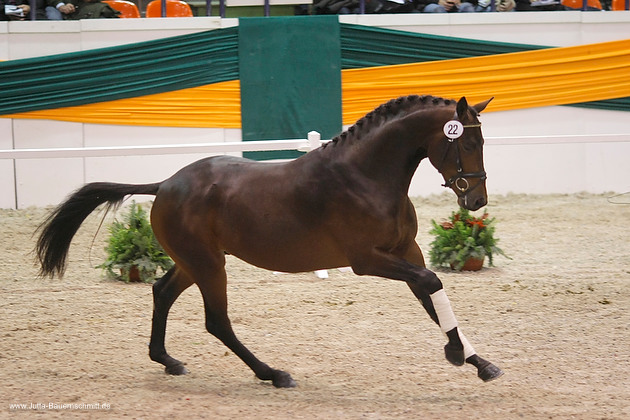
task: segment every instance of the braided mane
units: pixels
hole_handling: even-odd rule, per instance
[[[448,106],[456,102],[455,101],[429,95],[410,95],[396,98],[382,104],[368,113],[345,131],[333,138],[331,142],[324,144],[324,147],[330,144],[334,145],[348,141],[359,139],[362,134],[375,127],[377,127],[395,119],[406,116],[411,112],[419,109],[440,106]]]

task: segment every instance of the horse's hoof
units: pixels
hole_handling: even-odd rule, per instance
[[[452,348],[448,343],[444,347],[445,355],[446,359],[452,364],[456,366],[462,366],[465,361],[464,352],[463,348],[461,349],[456,349]]]
[[[484,381],[484,382],[488,382],[498,378],[503,375],[504,372],[499,368],[491,363],[484,366],[480,366],[478,369],[478,377]]]
[[[189,373],[189,372],[185,367],[183,363],[179,363],[181,364],[177,364],[165,367],[165,371],[167,374],[180,376],[178,375],[185,375]]]
[[[278,370],[274,372],[272,380],[273,385],[278,388],[292,388],[297,386],[296,382],[292,378],[290,374],[286,372]]]

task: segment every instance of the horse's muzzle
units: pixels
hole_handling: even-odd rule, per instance
[[[458,202],[459,206],[466,209],[471,211],[475,211],[483,207],[487,204],[487,196],[482,195],[471,197],[472,194],[465,194],[458,197]]]

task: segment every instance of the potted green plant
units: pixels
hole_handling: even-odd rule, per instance
[[[467,270],[476,271],[482,268],[485,257],[488,257],[489,266],[493,266],[493,255],[498,254],[509,258],[497,245],[498,239],[494,238],[495,226],[495,218],[489,218],[487,211],[480,217],[473,216],[467,209],[461,209],[452,213],[448,220],[438,224],[435,220],[431,221],[433,227],[430,232],[435,238],[431,244],[430,257],[431,264],[438,267],[449,266],[455,270]]]
[[[115,220],[109,227],[110,236],[106,247],[107,257],[106,262],[96,267],[104,269],[109,277],[129,282],[153,282],[159,270],[166,273],[174,264],[165,252],[155,237],[149,222],[146,210],[133,201],[127,212],[122,215],[123,221]]]

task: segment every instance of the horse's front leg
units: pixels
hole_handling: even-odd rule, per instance
[[[453,364],[459,366],[465,362],[477,367],[478,377],[487,382],[500,377],[503,373],[500,368],[477,355],[474,349],[463,334],[460,329],[452,310],[450,303],[443,288],[434,293],[428,294],[418,283],[406,282],[416,297],[420,300],[432,319],[436,321],[442,330],[448,337],[449,341],[444,347],[446,359]],[[424,268],[431,273],[435,274]]]
[[[477,368],[479,378],[486,382],[498,378],[503,374],[502,370],[490,362],[477,355],[469,344],[468,355],[463,343],[465,361]],[[408,285],[416,297],[421,301],[427,312],[434,321],[440,325],[438,316],[434,307],[433,298],[414,283],[408,283]],[[404,259],[420,267],[425,267],[425,262],[421,251],[415,240],[408,249]],[[458,335],[462,334],[457,327]],[[448,345],[450,344],[450,336]]]
[[[449,300],[441,282],[435,273],[427,269],[424,265],[424,260],[418,246],[414,242],[404,259],[389,253],[375,249],[368,258],[359,259],[353,263],[353,269],[358,274],[365,274],[405,281],[409,286],[415,296],[419,299],[430,316],[447,336],[449,341],[444,347],[446,359],[454,365],[460,366],[467,362],[477,367],[479,377],[485,381],[490,381],[504,374],[499,368],[479,357],[472,346],[460,330]]]

